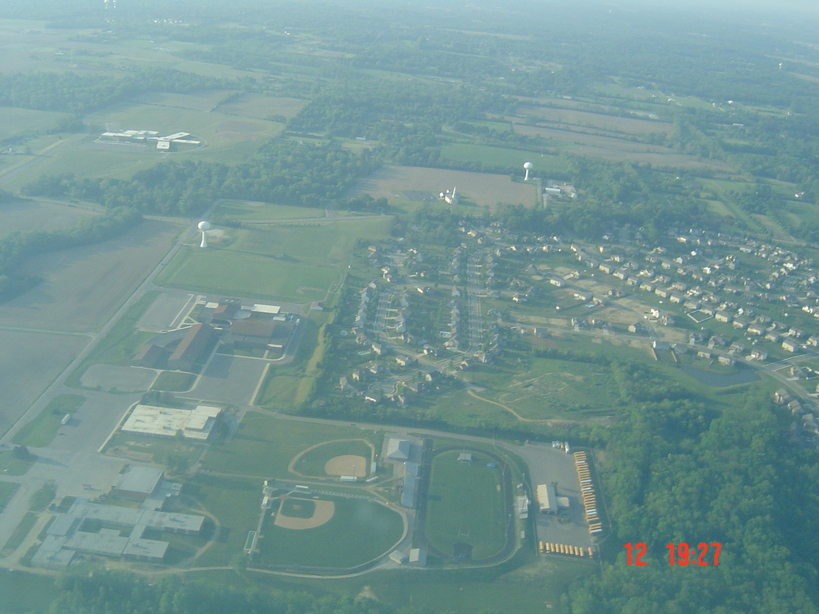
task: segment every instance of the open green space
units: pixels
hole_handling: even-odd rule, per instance
[[[245,221],[294,219],[305,218],[320,218],[325,216],[325,211],[319,208],[301,207],[268,203],[262,203],[238,201],[221,201],[214,211],[213,217]]]
[[[282,132],[283,124],[255,118],[233,116],[214,111],[192,108],[194,106],[208,106],[215,97],[214,92],[204,92],[199,95],[189,94],[185,95],[157,94],[155,105],[150,102],[132,103],[123,103],[89,118],[93,126],[104,129],[106,124],[117,124],[121,129],[152,130],[169,134],[181,131],[188,132],[205,140],[208,147],[218,148],[238,142],[270,138]],[[185,103],[188,108],[163,104],[163,100],[175,100]],[[140,99],[151,100],[151,94],[146,94]],[[184,154],[193,151],[179,150]]]
[[[229,565],[235,555],[241,555],[248,531],[256,528],[260,511],[259,506],[262,496],[262,480],[250,480],[200,474],[193,481],[185,484],[185,492],[191,495],[209,512],[217,517],[220,527],[218,539],[197,559],[197,566]]]
[[[430,545],[446,556],[462,556],[476,560],[488,557],[500,551],[505,544],[506,512],[503,497],[502,472],[501,467],[488,467],[495,461],[484,454],[472,452],[472,462],[458,461],[459,451],[448,451],[436,455],[432,463],[427,501],[427,516],[424,530]]]
[[[284,300],[300,303],[322,300],[333,285],[339,281],[339,273],[337,269],[304,264],[297,264],[270,256],[215,249],[202,250],[193,248],[183,248],[174,258],[158,277],[156,282],[162,285],[190,290],[253,298]]]
[[[212,444],[203,462],[204,467],[210,471],[261,477],[266,478],[270,477],[293,478],[288,469],[289,464],[294,457],[310,446],[327,441],[339,439],[359,439],[365,432],[353,427],[317,424],[276,418],[264,414],[251,412],[246,414],[235,435],[226,444]],[[381,438],[371,431],[368,436],[377,439]]]
[[[545,177],[551,174],[564,174],[567,170],[565,162],[560,156],[515,149],[468,143],[452,143],[441,147],[442,156],[449,159],[463,162],[480,163],[490,168],[495,167],[508,167],[521,168],[525,162],[530,161],[535,165],[534,173],[538,176]]]
[[[19,488],[20,484],[12,482],[4,482],[0,481],[0,514]]]
[[[93,350],[76,370],[67,378],[66,385],[74,387],[81,387],[80,379],[90,365],[96,364],[129,365],[138,348],[152,337],[153,333],[140,332],[136,330],[136,324],[158,295],[159,291],[150,291],[138,299],[123,315],[111,329],[102,341],[95,346]]]
[[[106,444],[104,452],[109,455],[132,459],[139,462],[151,462],[164,465],[174,472],[182,471],[192,464],[201,453],[204,445],[174,438],[163,438],[137,435],[130,433],[116,433]]]
[[[360,456],[367,459],[367,467],[363,468],[367,471],[371,459],[372,451],[366,440],[344,440],[328,442],[306,452],[300,457],[293,467],[294,471],[307,476],[326,477],[325,464],[330,460],[338,456],[349,455]]]
[[[18,570],[2,569],[0,573],[0,612],[7,614],[25,614],[47,612],[52,601],[58,596],[59,592],[53,577],[48,575],[27,573]]]
[[[479,396],[512,408],[522,416],[529,419],[541,419],[558,416],[589,417],[602,413],[611,414],[612,406],[618,402],[617,389],[606,366],[572,361],[520,356],[515,353],[511,353],[490,365],[476,365],[467,375],[470,381],[486,389],[475,393]],[[527,361],[522,364],[517,361],[519,357]]]
[[[249,230],[227,231],[235,237],[227,249],[258,254],[278,256],[286,258],[288,262],[297,262],[308,261],[332,263],[343,263],[348,261],[357,239],[362,238],[372,241],[387,238],[391,218],[366,219],[346,218],[335,221],[325,221],[277,224],[261,230]]]
[[[190,390],[196,380],[196,375],[191,373],[172,371],[162,371],[151,386],[151,390],[178,392],[184,392]]]
[[[218,107],[219,112],[228,115],[235,115],[252,118],[266,119],[276,121],[280,116],[289,120],[296,115],[308,101],[302,99],[283,97],[277,97],[246,93],[236,99]]]
[[[18,476],[26,473],[37,458],[35,455],[31,454],[25,460],[14,455],[13,451],[2,451],[0,454],[0,473],[7,475]]]
[[[38,416],[21,428],[13,438],[13,443],[33,447],[45,447],[51,442],[61,426],[61,422],[66,414],[71,414],[77,411],[86,399],[83,395],[65,394],[54,397],[38,415]]]
[[[68,117],[68,114],[55,112],[34,110],[12,107],[0,107],[0,141],[4,140],[12,136],[31,130],[41,130],[50,127],[55,124],[61,119]]]
[[[19,523],[3,547],[2,551],[9,553],[14,551],[21,545],[36,523],[39,516],[35,511],[28,511]]]
[[[301,382],[303,378],[292,375],[279,375],[275,374],[265,379],[255,403],[261,406],[273,409],[286,410],[292,410],[295,406],[295,400],[298,395]]]
[[[339,497],[321,497],[331,500],[336,508],[330,520],[318,527],[307,529],[288,529],[276,526],[271,518],[266,519],[263,538],[260,542],[261,552],[257,560],[263,564],[344,569],[363,564],[387,552],[402,537],[403,523],[401,516],[383,505],[369,501]]]

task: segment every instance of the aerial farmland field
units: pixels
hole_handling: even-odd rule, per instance
[[[178,231],[178,227],[164,222],[146,220],[120,237],[97,244],[34,257],[25,266],[27,274],[41,276],[44,281],[28,292],[0,305],[0,325],[11,327],[39,328],[52,330],[86,332],[95,331],[107,320],[166,253]]]
[[[366,193],[375,198],[385,197],[391,200],[405,201],[412,206],[405,192],[428,192],[430,197],[437,201],[437,195],[443,191],[455,187],[462,195],[481,207],[493,207],[498,203],[521,204],[533,206],[536,200],[535,184],[515,183],[506,175],[403,166],[385,166],[362,182],[356,189],[357,194]]]

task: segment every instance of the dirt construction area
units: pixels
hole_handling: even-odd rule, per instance
[[[327,475],[336,476],[354,476],[358,478],[364,478],[368,474],[366,469],[368,461],[364,457],[353,455],[343,455],[337,456],[327,461],[324,468]]]
[[[311,500],[304,503],[311,502],[315,505],[312,516],[306,518],[297,516],[289,516],[284,514],[280,511],[276,516],[274,524],[283,528],[300,530],[314,528],[322,525],[328,522],[333,516],[335,512],[335,506],[334,502],[325,500]],[[282,500],[282,508],[284,508],[288,499]]]

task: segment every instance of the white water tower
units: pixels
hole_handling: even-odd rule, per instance
[[[199,221],[198,228],[201,232],[202,236],[200,246],[202,248],[207,248],[206,232],[212,227],[208,221]]]
[[[528,181],[529,177],[529,172],[533,167],[533,163],[529,162],[525,162],[523,166],[525,170],[525,174],[524,181]]]

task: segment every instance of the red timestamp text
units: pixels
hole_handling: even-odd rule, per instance
[[[716,542],[708,543],[702,542],[694,546],[684,542],[667,544],[666,547],[669,551],[669,566],[719,566],[719,557],[722,547],[721,543]],[[627,566],[646,566],[647,562],[642,559],[647,550],[647,545],[641,542],[624,544],[627,551]]]

